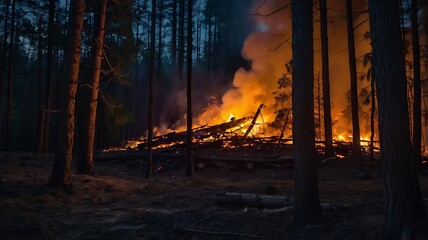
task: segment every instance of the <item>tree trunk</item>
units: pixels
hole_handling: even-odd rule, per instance
[[[313,19],[312,0],[299,1],[292,0],[292,41],[293,63],[292,69],[293,81],[292,105],[293,117],[293,138],[295,177],[295,186],[296,208],[294,218],[295,223],[305,225],[317,219],[321,214],[321,210],[319,198],[315,144],[315,138],[313,90],[314,79],[313,68]]]
[[[43,18],[39,16],[38,27],[38,38],[37,61],[37,73],[38,89],[37,89],[39,93],[38,98],[38,102],[37,106],[41,108],[37,110],[40,111],[39,118],[39,122],[37,140],[37,145],[35,151],[40,153],[43,146],[44,132],[44,124],[46,115],[44,111],[43,100],[42,94],[43,96],[42,83],[42,74],[43,52],[43,38],[42,34],[43,24]]]
[[[87,122],[84,127],[83,140],[83,145],[79,159],[77,169],[78,173],[93,175],[95,174],[93,164],[93,156],[95,133],[96,126],[97,108],[101,67],[103,55],[103,51],[105,30],[105,26],[107,6],[108,0],[102,0],[101,4],[100,15],[99,23],[97,25],[99,26],[98,35],[96,39],[96,48],[94,56],[94,66],[91,78],[91,82],[89,83],[90,89],[90,96],[87,114]]]
[[[9,63],[8,76],[8,80],[7,103],[8,101],[7,107],[6,118],[7,116],[6,125],[5,144],[10,150],[12,147],[12,130],[13,126],[12,125],[13,103],[13,77],[14,57],[14,53],[15,27],[16,4],[16,0],[12,0],[12,4],[11,25],[11,29],[9,43]]]
[[[356,64],[355,49],[354,38],[353,19],[352,4],[352,0],[346,0],[347,26],[348,43],[349,61],[350,72],[351,86],[351,97],[352,119],[353,135],[352,154],[352,158],[356,165],[359,165],[359,170],[364,170],[364,164],[362,158],[360,139],[359,115],[358,110],[359,112],[358,96],[357,75]]]
[[[159,8],[158,12],[159,16],[158,35],[158,65],[157,67],[158,77],[160,77],[162,68],[162,51],[163,45],[162,33],[163,24],[162,26],[163,18],[163,8],[164,8],[163,4],[163,0],[159,0]]]
[[[179,84],[182,86],[184,80],[183,78],[184,58],[184,50],[185,46],[184,35],[184,23],[185,9],[184,11],[185,4],[185,0],[179,0],[179,7],[180,5],[179,12],[179,35],[178,62],[178,72]]]
[[[418,167],[421,163],[421,131],[422,133],[421,124],[421,76],[420,53],[419,36],[418,13],[418,7],[417,0],[411,0],[411,20],[412,30],[413,68],[414,82],[413,89],[414,93],[413,110],[413,146],[415,150],[416,156],[416,161]]]
[[[375,119],[376,107],[375,90],[376,92],[375,85],[375,81],[373,71],[373,65],[372,68],[372,75],[370,80],[371,86],[371,106],[370,125],[371,134],[370,137],[370,161],[373,162],[374,160],[374,145],[375,125]]]
[[[171,46],[171,50],[172,64],[174,68],[174,71],[176,71],[177,57],[177,0],[173,0],[172,11],[172,33]]]
[[[150,178],[152,174],[153,156],[153,133],[154,103],[153,104],[154,99],[153,94],[154,96],[154,70],[155,52],[156,18],[156,0],[152,0],[151,26],[151,31],[150,35],[151,41],[150,40],[149,73],[149,90],[148,88],[149,93],[148,126],[148,165],[146,175],[147,178]]]
[[[386,239],[423,239],[412,235],[416,227],[426,216],[424,205],[421,194],[413,148],[411,144],[406,93],[406,80],[403,53],[403,44],[400,34],[400,22],[398,1],[376,0],[369,0],[369,10],[375,80],[377,84],[377,89],[379,112],[379,121],[385,193],[385,227]]]
[[[53,75],[53,48],[54,28],[55,8],[56,0],[49,0],[49,9],[48,32],[48,37],[47,60],[47,77],[45,97],[45,105],[41,112],[41,120],[39,128],[39,135],[37,151],[38,153],[47,152],[49,144],[49,137],[50,117],[51,105],[52,93],[51,91]]]
[[[206,55],[205,60],[206,58],[207,63],[208,81],[210,81],[211,71],[212,67],[211,69],[212,50],[211,52],[212,46],[212,19],[211,21],[212,15],[211,17],[212,13],[211,7],[208,11],[207,15],[208,15],[207,19],[208,23],[208,36],[206,51],[207,52]]]
[[[71,8],[73,12],[73,19],[70,20],[70,24],[72,24],[71,31],[72,40],[70,48],[69,65],[66,88],[64,94],[64,103],[61,113],[61,117],[57,150],[56,151],[55,158],[49,184],[55,187],[71,190],[71,166],[75,124],[74,120],[75,114],[75,99],[77,90],[81,51],[81,40],[83,24],[84,10],[85,7],[84,0],[76,0],[71,3],[75,5]]]
[[[324,122],[325,150],[325,157],[331,157],[334,155],[332,135],[331,105],[330,104],[330,94],[329,71],[328,34],[327,27],[327,11],[326,0],[319,0],[320,8],[320,14],[321,36],[322,60],[322,72],[323,94],[323,100]]]
[[[192,6],[193,8],[192,0],[188,0],[187,23],[187,133],[186,148],[187,152],[186,157],[186,176],[192,176],[194,173],[193,159],[192,142],[193,138],[192,123],[192,68]]]

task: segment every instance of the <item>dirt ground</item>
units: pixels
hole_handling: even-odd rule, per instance
[[[184,167],[180,165],[155,171],[151,180],[140,176],[141,161],[130,159],[95,161],[96,177],[72,174],[74,194],[55,191],[45,186],[50,173],[53,161],[51,155],[40,155],[24,153],[8,153],[2,152],[0,158],[0,239],[356,239],[381,239],[383,222],[383,199],[380,166],[370,166],[367,170],[371,178],[357,177],[349,165],[340,163],[319,168],[320,199],[324,203],[330,203],[332,207],[324,210],[321,223],[302,228],[292,223],[293,213],[289,212],[266,214],[259,208],[247,206],[217,205],[216,200],[218,194],[225,191],[230,192],[285,196],[293,196],[292,169],[277,165],[255,165],[252,170],[241,167],[231,169],[221,164],[206,166],[191,178],[184,177]],[[422,190],[425,201],[428,196],[428,176],[420,176]]]

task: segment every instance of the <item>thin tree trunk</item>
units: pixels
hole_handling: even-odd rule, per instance
[[[43,141],[44,137],[43,135],[45,131],[44,130],[45,125],[44,125],[46,114],[45,115],[45,110],[43,106],[42,87],[42,73],[43,51],[43,40],[42,33],[43,23],[43,19],[40,15],[38,23],[38,41],[37,62],[37,80],[40,88],[38,89],[39,91],[40,96],[38,96],[38,100],[40,104],[36,105],[41,108],[40,109],[38,133],[37,146],[35,150],[37,152],[41,152],[41,150],[43,146]]]
[[[319,0],[320,8],[320,14],[321,36],[322,58],[322,70],[323,100],[324,122],[325,151],[325,157],[332,157],[334,154],[333,146],[332,127],[331,113],[330,96],[329,66],[328,40],[327,17],[327,11],[326,0]]]
[[[163,8],[164,8],[163,4],[163,0],[159,0],[159,8],[158,12],[159,16],[158,35],[158,64],[157,68],[158,76],[162,75],[161,74],[162,66],[162,58],[163,50],[162,52],[163,44],[162,33],[163,33],[162,29],[163,25]]]
[[[347,24],[348,41],[349,61],[350,70],[351,88],[351,99],[352,117],[353,135],[352,154],[352,158],[355,164],[359,165],[359,170],[364,170],[364,164],[362,158],[360,139],[359,114],[358,94],[357,77],[356,63],[355,50],[354,38],[353,19],[352,4],[352,0],[346,0]]]
[[[176,71],[177,57],[177,0],[173,0],[172,13],[173,11],[172,20],[172,31],[171,48],[172,64],[174,68],[174,71]]]
[[[13,79],[14,57],[14,48],[15,26],[16,4],[16,0],[12,0],[12,4],[11,25],[11,29],[9,43],[9,61],[8,78],[8,82],[7,103],[8,101],[6,116],[7,117],[6,126],[5,144],[10,150],[12,146],[12,130],[13,126],[12,125],[13,103]]]
[[[136,108],[136,98],[137,94],[139,91],[139,85],[138,80],[139,74],[138,67],[139,61],[140,43],[139,45],[140,37],[140,31],[139,33],[140,21],[139,11],[140,7],[140,0],[135,0],[136,8],[135,14],[136,18],[136,55],[135,68],[134,87],[130,89],[132,90],[131,97],[131,108],[133,113],[137,113]],[[135,114],[135,121],[134,121],[130,124],[129,131],[129,137],[133,137],[136,132],[135,131],[136,127],[135,124],[140,122],[139,114]]]
[[[212,68],[211,66],[212,60],[212,18],[212,12],[211,7],[208,11],[208,18],[207,16],[208,22],[208,42],[206,58],[207,63],[208,81],[210,81],[211,72]]]
[[[412,28],[413,62],[413,68],[414,82],[413,89],[414,93],[413,110],[413,146],[415,150],[417,166],[421,164],[421,135],[422,130],[421,125],[421,78],[420,53],[419,36],[418,13],[418,7],[417,0],[411,0],[411,22]]]
[[[3,109],[4,111],[3,102],[4,104],[3,97],[4,75],[4,72],[6,68],[5,60],[7,44],[8,30],[9,9],[10,4],[10,0],[6,0],[5,11],[4,26],[4,30],[2,46],[2,53],[0,61],[0,132],[2,132],[3,126]],[[0,141],[2,140],[4,139],[0,139]]]
[[[371,106],[370,125],[370,129],[371,133],[370,138],[370,161],[373,162],[374,158],[374,145],[375,125],[375,119],[376,107],[375,88],[375,81],[373,71],[373,65],[372,67],[372,75],[370,80],[371,84]]]
[[[185,45],[184,36],[184,23],[185,9],[184,11],[185,3],[184,5],[185,0],[179,0],[179,7],[180,5],[179,12],[179,35],[178,62],[178,72],[179,84],[182,85],[184,80],[183,78],[184,58],[184,49]]]
[[[72,26],[71,30],[72,42],[70,48],[71,54],[69,55],[70,59],[67,80],[66,90],[64,93],[64,108],[61,112],[61,117],[58,144],[52,171],[49,181],[49,185],[71,191],[71,166],[73,145],[74,141],[75,119],[75,100],[77,89],[79,70],[80,66],[81,46],[81,41],[83,24],[84,10],[85,7],[84,0],[76,0],[71,3],[75,5],[71,8],[74,14],[73,15],[74,19],[69,22]]]
[[[39,139],[37,151],[39,153],[48,151],[49,141],[50,113],[51,111],[52,91],[51,93],[53,74],[53,50],[54,26],[55,8],[56,0],[49,0],[49,12],[48,29],[47,64],[47,77],[45,97],[45,107],[42,109],[41,114],[42,115],[39,130]]]
[[[187,134],[186,147],[187,151],[186,158],[186,176],[192,176],[194,173],[193,159],[192,144],[193,137],[192,126],[192,6],[193,8],[192,0],[188,0],[187,23]]]
[[[416,164],[414,160],[414,150],[411,144],[410,136],[406,90],[406,79],[403,54],[403,44],[400,34],[399,6],[398,1],[376,0],[369,0],[369,9],[371,36],[373,51],[373,64],[377,89],[379,112],[380,139],[382,156],[385,196],[385,239],[427,239],[415,235],[418,225],[422,230],[426,229],[426,213],[421,193]],[[425,225],[421,224],[425,220]]]
[[[196,30],[197,34],[196,41],[196,60],[199,64],[200,60],[200,48],[201,30],[201,26],[200,13],[201,5],[202,1],[199,1],[197,11],[197,25]]]
[[[83,147],[80,154],[77,169],[78,173],[88,174],[91,175],[95,175],[93,163],[93,155],[95,135],[96,126],[97,108],[98,99],[99,93],[99,86],[104,43],[105,27],[106,16],[107,6],[108,0],[102,0],[101,4],[100,13],[100,17],[98,25],[99,26],[98,35],[96,39],[96,48],[94,56],[94,67],[92,72],[91,81],[89,84],[90,88],[90,96],[87,114],[87,121],[88,121],[84,127],[83,140]]]
[[[152,174],[153,156],[153,127],[154,111],[153,113],[154,107],[154,72],[155,52],[156,18],[156,0],[152,0],[151,26],[151,31],[150,36],[151,40],[150,42],[150,46],[149,81],[149,107],[148,112],[149,110],[148,117],[148,163],[146,175],[147,178],[150,178]]]
[[[294,216],[294,223],[305,225],[317,220],[321,214],[321,210],[319,198],[315,144],[314,107],[314,98],[313,87],[314,83],[313,64],[314,60],[313,51],[313,4],[312,0],[292,0],[292,40],[293,64],[292,68],[293,80],[292,106],[293,116],[293,139],[295,178],[295,188],[296,206]]]

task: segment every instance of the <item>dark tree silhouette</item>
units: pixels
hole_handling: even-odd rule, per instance
[[[353,134],[352,153],[352,158],[355,163],[359,165],[360,170],[363,170],[364,168],[362,157],[360,139],[359,114],[358,93],[357,80],[356,59],[355,54],[354,31],[353,23],[352,0],[346,0],[347,29],[348,41],[348,49],[351,85],[351,97],[352,119]]]
[[[416,236],[411,236],[418,225],[426,216],[424,205],[421,194],[413,148],[411,144],[406,93],[406,80],[403,55],[403,43],[401,38],[399,5],[398,1],[376,0],[369,0],[369,9],[371,36],[373,51],[373,64],[378,97],[380,137],[382,155],[385,196],[385,227],[386,239],[423,239]]]
[[[326,0],[319,0],[320,14],[321,37],[322,57],[322,67],[323,99],[324,121],[325,150],[325,157],[331,157],[334,155],[332,133],[331,107],[330,102],[330,91],[329,68],[328,38],[327,19],[327,11]]]
[[[155,54],[155,46],[156,24],[156,0],[152,0],[151,26],[150,38],[149,71],[149,98],[148,102],[149,106],[148,121],[148,163],[146,175],[147,178],[150,178],[152,174],[153,156],[153,127],[154,111],[153,113],[154,107],[154,74],[155,68],[154,70]]]
[[[8,69],[7,100],[6,123],[5,145],[11,150],[12,138],[11,140],[12,134],[12,122],[13,100],[13,79],[14,57],[14,49],[15,31],[15,27],[16,5],[16,0],[12,0],[11,26],[10,36],[9,43],[9,55],[8,64],[9,68]]]
[[[39,135],[37,149],[36,151],[39,153],[43,152],[47,152],[49,144],[49,138],[50,116],[51,107],[52,91],[51,91],[53,76],[53,54],[54,34],[54,30],[55,10],[56,0],[50,0],[49,3],[48,31],[48,37],[47,60],[46,66],[47,74],[45,102],[45,105],[43,109],[41,109],[41,118],[39,124]]]
[[[419,36],[418,13],[418,5],[417,0],[411,0],[411,15],[412,37],[413,61],[413,73],[414,77],[413,88],[414,93],[413,110],[413,146],[415,150],[416,154],[416,160],[418,167],[421,162],[421,137],[422,133],[421,122],[421,74],[420,53]]]
[[[292,51],[293,55],[292,70],[293,81],[292,86],[293,138],[295,177],[295,189],[296,205],[294,219],[295,223],[304,225],[317,219],[321,214],[321,210],[319,197],[317,173],[317,165],[315,147],[315,137],[313,91],[313,84],[314,79],[313,68],[314,59],[313,54],[313,17],[312,0],[292,0]]]
[[[193,161],[192,142],[193,138],[192,127],[192,6],[193,8],[192,0],[188,0],[187,23],[187,131],[186,146],[187,150],[186,161],[186,176],[192,176],[194,172]]]
[[[67,78],[67,84],[64,85],[66,89],[64,91],[63,100],[64,104],[61,110],[61,117],[59,129],[58,144],[56,150],[55,158],[51,175],[49,181],[49,185],[59,188],[63,188],[67,190],[71,190],[71,166],[73,145],[74,141],[75,119],[75,100],[77,89],[79,71],[80,67],[81,45],[81,40],[85,5],[84,4],[84,0],[76,0],[72,2],[73,5],[70,10],[73,11],[73,19],[70,20],[71,28],[71,39],[72,39],[70,48],[68,73]]]

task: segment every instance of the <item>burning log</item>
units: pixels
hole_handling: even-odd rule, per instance
[[[200,142],[208,138],[212,137],[217,138],[222,135],[228,130],[237,127],[246,123],[252,118],[250,117],[246,117],[239,119],[217,125],[193,129],[193,134],[196,142]],[[186,138],[186,134],[185,130],[180,132],[172,132],[164,135],[158,136],[154,138],[153,143],[154,148],[164,147],[167,146],[183,144]],[[147,149],[148,144],[146,139],[144,142],[138,145],[138,149]]]
[[[287,114],[286,119],[284,124],[280,135],[278,140],[278,144],[281,143],[283,136],[284,138],[284,134],[287,124],[288,124],[289,116],[289,112],[287,112]]]
[[[262,108],[266,107],[265,106],[264,104],[260,104],[260,105],[250,125],[245,133],[243,137],[245,139],[251,131],[253,128],[257,120],[257,119],[261,112]]]

